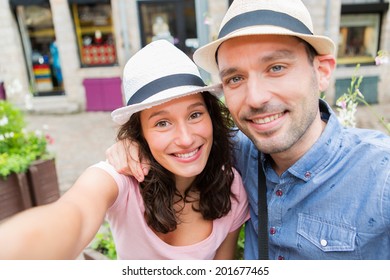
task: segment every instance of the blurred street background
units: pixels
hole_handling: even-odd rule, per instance
[[[67,190],[75,181],[82,172],[89,166],[102,160],[105,160],[105,149],[115,142],[116,132],[117,128],[115,124],[112,120],[109,112],[83,112],[83,113],[59,115],[39,115],[35,114],[31,115],[26,115],[26,121],[28,125],[28,129],[36,130],[40,130],[48,134],[53,138],[53,142],[49,147],[52,152],[54,152],[56,159],[56,166],[61,193]]]

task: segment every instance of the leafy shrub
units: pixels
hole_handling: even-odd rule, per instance
[[[4,178],[13,173],[21,173],[26,171],[33,161],[52,157],[47,150],[48,141],[45,135],[38,131],[32,132],[25,129],[26,124],[25,122],[23,112],[7,101],[0,100],[0,177]]]
[[[106,256],[110,259],[113,260],[117,259],[117,256],[115,244],[112,235],[108,222],[104,222],[101,229],[95,236],[95,237],[90,246],[93,249],[101,253]]]

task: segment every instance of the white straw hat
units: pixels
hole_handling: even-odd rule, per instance
[[[158,105],[176,98],[196,93],[207,91],[217,96],[222,95],[221,84],[206,86],[201,77],[198,68],[188,56],[169,42],[165,40],[157,40],[147,45],[130,58],[124,68],[123,75],[123,88],[127,104],[127,106],[114,110],[111,114],[113,121],[121,125],[127,122],[133,113]]]
[[[219,32],[218,39],[198,49],[194,54],[193,58],[196,64],[211,73],[218,73],[218,66],[216,62],[216,53],[220,45],[227,40],[236,37],[251,35],[284,35],[295,36],[300,38],[312,45],[317,52],[322,55],[329,54],[334,54],[335,50],[334,42],[329,38],[324,36],[314,35],[312,20],[308,10],[300,0],[234,0],[222,21]]]

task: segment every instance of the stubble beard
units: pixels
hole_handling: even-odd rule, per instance
[[[247,124],[249,120],[245,117],[241,117],[239,122],[235,121],[240,130],[253,142],[257,149],[263,153],[272,155],[285,152],[291,149],[300,142],[300,141],[306,134],[308,130],[314,123],[318,112],[318,84],[313,72],[311,79],[310,92],[307,94],[312,94],[311,98],[307,99],[305,103],[301,103],[301,108],[292,108],[296,110],[287,111],[290,116],[291,124],[289,124],[289,128],[286,129],[285,126],[275,131],[264,132],[258,133],[250,129]],[[260,109],[254,109],[248,115],[260,114],[266,112],[271,112],[271,106],[266,106]],[[294,112],[301,112],[302,116],[298,116],[298,119],[293,116]],[[280,129],[284,129],[285,131],[278,136],[272,138],[275,133],[280,133]],[[273,110],[275,111],[275,106]]]

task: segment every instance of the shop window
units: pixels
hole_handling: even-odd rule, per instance
[[[82,67],[107,66],[111,66],[117,64],[117,58],[112,21],[112,12],[110,3],[99,3],[107,1],[96,1],[97,3],[91,3],[85,4],[75,3],[71,4],[73,19],[76,32],[80,58]],[[82,1],[73,1],[76,2],[84,2]],[[86,1],[90,3],[94,1]]]
[[[383,1],[351,1],[343,0],[341,12],[339,36],[338,55],[338,64],[369,64],[374,63],[376,55],[379,50],[380,42],[382,20],[382,16],[388,9],[388,3],[384,3]]]
[[[64,94],[63,89],[63,82],[59,54],[53,25],[51,9],[48,1],[35,1],[38,5],[31,5],[23,6],[21,2],[14,1],[16,12],[19,28],[22,39],[30,81],[30,87],[33,94],[37,96],[56,95],[60,95]],[[33,0],[28,3],[35,4]]]
[[[379,27],[380,19],[378,14],[365,14],[363,15],[342,15],[340,23],[340,32],[338,52],[338,63],[345,64],[369,63],[374,62],[378,50],[379,32]]]
[[[140,17],[141,35],[142,44],[143,46],[157,39],[165,39],[171,42],[191,57],[193,53],[199,46],[197,35],[196,24],[195,4],[193,0],[168,0],[156,1],[138,1],[138,5]]]

